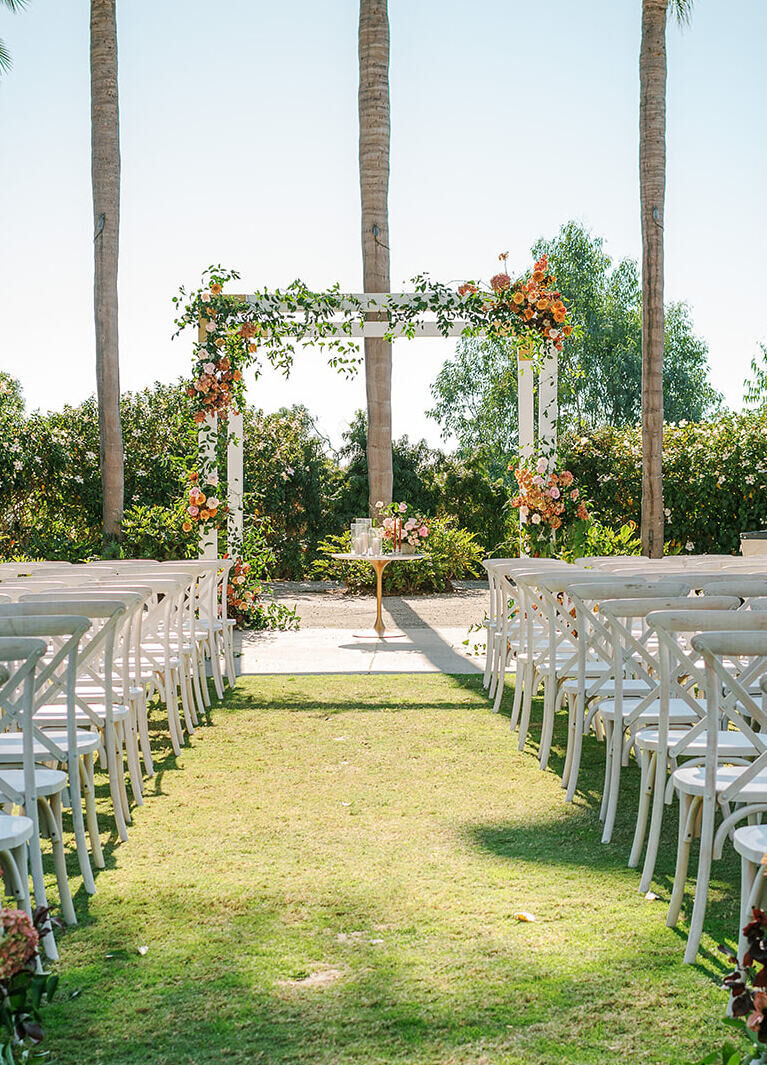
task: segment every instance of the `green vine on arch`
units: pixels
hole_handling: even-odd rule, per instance
[[[229,410],[241,410],[244,403],[243,370],[251,367],[259,376],[265,360],[288,376],[298,344],[327,349],[329,364],[348,377],[357,372],[361,359],[354,327],[364,325],[367,315],[387,322],[386,339],[415,337],[423,317],[433,315],[438,332],[447,337],[460,322],[464,337],[486,334],[516,338],[531,360],[539,362],[552,346],[561,352],[565,339],[573,333],[563,297],[557,290],[544,255],[529,272],[513,280],[506,271],[508,252],[498,256],[504,267],[485,285],[470,280],[455,288],[420,274],[411,280],[412,291],[405,300],[389,294],[377,294],[374,311],[363,297],[342,293],[338,283],[323,292],[314,292],[298,279],[283,289],[260,290],[247,297],[224,293],[224,285],[240,279],[238,272],[213,265],[203,272],[201,288],[188,293],[182,288],[174,300],[178,314],[174,336],[191,327],[199,330],[194,348],[192,379],[187,389],[194,406],[193,418],[203,433],[217,437],[217,424],[228,420]],[[217,485],[214,470],[193,471],[187,524],[215,528],[226,510],[215,495],[212,507],[200,484]]]

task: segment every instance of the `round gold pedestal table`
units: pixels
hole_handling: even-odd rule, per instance
[[[387,565],[394,561],[417,561],[422,559],[426,556],[422,554],[409,554],[395,553],[376,555],[362,555],[350,553],[334,553],[331,557],[340,561],[346,561],[367,562],[371,564],[376,574],[376,616],[373,633],[352,634],[357,638],[368,638],[388,639],[402,637],[406,634],[400,632],[392,633],[386,633],[382,615],[382,581],[383,573]]]

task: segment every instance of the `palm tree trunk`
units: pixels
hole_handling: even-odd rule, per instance
[[[663,236],[666,156],[666,34],[667,0],[643,0],[640,63],[640,191],[643,256],[642,261],[642,437],[643,459],[642,495],[642,552],[651,557],[662,557],[664,537],[664,518],[662,472],[664,316],[664,240]]]
[[[118,265],[120,166],[117,59],[116,0],[91,0],[91,87],[92,177],[94,224],[94,301],[97,385],[100,438],[100,459],[103,506],[103,533],[105,545],[119,538],[123,508],[124,478],[120,404],[117,273]]]
[[[359,39],[359,156],[363,269],[363,287],[366,292],[390,292],[388,201],[390,135],[389,66],[389,32],[387,0],[360,0]],[[391,344],[381,339],[365,339],[365,363],[368,423],[367,449],[369,480],[369,502],[372,515],[376,501],[390,502],[392,497]]]

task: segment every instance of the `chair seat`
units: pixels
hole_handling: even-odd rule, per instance
[[[21,733],[6,733],[0,734],[0,763],[21,763],[23,755],[23,737]],[[78,729],[76,733],[77,754],[83,754],[95,752],[99,747],[99,737],[97,733]],[[44,730],[58,749],[64,751],[68,750],[66,730],[56,729]],[[53,761],[54,757],[46,746],[36,739],[33,748],[33,758],[42,761]]]
[[[705,766],[682,766],[672,774],[673,785],[680,791],[693,796],[703,796],[706,790],[705,783]],[[767,770],[756,775],[738,794],[737,802],[767,802]],[[716,790],[718,794],[723,791],[748,769],[748,766],[731,766],[723,765],[716,768]]]
[[[30,840],[33,832],[33,823],[31,819],[25,816],[0,814],[0,850],[10,850]]]
[[[39,796],[49,796],[61,792],[67,785],[67,775],[62,771],[35,766],[35,790]],[[19,795],[24,795],[24,773],[22,769],[10,769],[0,769],[0,779]]]
[[[44,728],[57,727],[65,728],[67,717],[67,706],[52,704],[47,706],[40,707],[34,714],[34,722],[36,726]],[[112,709],[113,715],[113,720],[117,721],[127,719],[129,711],[125,705],[115,704]],[[93,723],[92,719],[81,709],[76,709],[76,722],[78,726],[91,727]],[[106,707],[102,705],[88,703],[89,707],[104,725],[106,718]]]
[[[695,724],[705,713],[705,708],[701,706],[701,713],[697,714],[684,699],[670,699],[669,704],[669,723],[674,724]],[[597,707],[599,714],[604,718],[610,720],[614,719],[616,712],[616,701],[612,699],[606,699],[598,702]],[[659,718],[660,708],[660,703],[654,703],[641,713],[638,720],[642,722],[657,723]],[[636,696],[631,700],[624,700],[622,717],[627,719],[632,713],[636,703]]]
[[[639,697],[643,695],[649,690],[646,682],[638,678],[628,678],[623,680],[623,687],[624,695]],[[604,682],[599,691],[593,698],[602,699],[614,694],[615,690],[615,680],[611,679]],[[568,678],[563,685],[563,690],[568,694],[577,694],[579,687],[579,681],[575,678]]]
[[[753,745],[744,734],[738,731],[731,730],[718,732],[718,749],[723,757],[750,757],[756,754]],[[654,729],[643,729],[637,734],[636,743],[641,750],[658,751],[658,731]],[[707,742],[707,733],[703,732],[687,746],[682,754],[683,757],[702,757],[706,754]],[[687,730],[679,729],[668,732],[668,744],[671,748],[678,742],[684,739]]]
[[[736,852],[753,864],[759,865],[767,851],[767,825],[753,825],[741,826],[734,832],[733,845]]]

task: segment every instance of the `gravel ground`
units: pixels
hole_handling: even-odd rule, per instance
[[[455,592],[405,597],[383,596],[384,623],[405,629],[412,628],[466,626],[482,621],[488,605],[487,583],[480,581],[456,582]],[[344,591],[342,585],[322,582],[298,582],[276,581],[265,589],[267,595],[271,592],[276,601],[296,607],[303,628],[357,628],[362,623],[369,623],[375,612],[375,595],[352,595]]]

